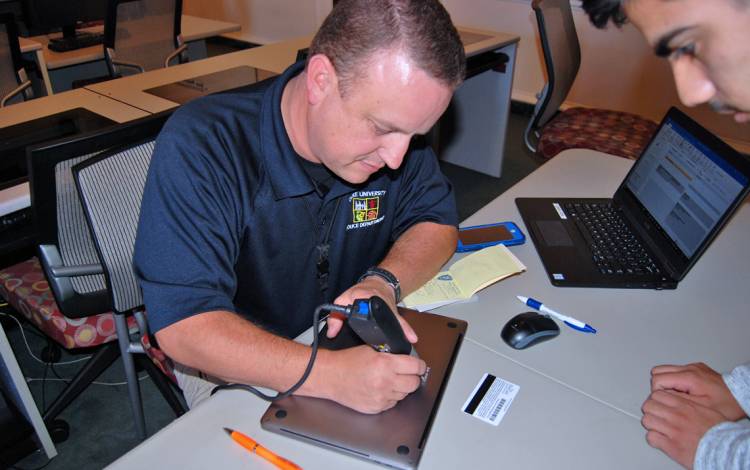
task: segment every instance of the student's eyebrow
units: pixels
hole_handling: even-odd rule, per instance
[[[670,56],[673,52],[673,48],[669,45],[673,38],[687,30],[691,29],[693,26],[686,26],[672,31],[664,35],[659,39],[654,47],[654,52],[656,56],[665,58]]]

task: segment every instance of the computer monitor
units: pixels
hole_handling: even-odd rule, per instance
[[[64,50],[75,49],[78,44],[82,47],[92,45],[92,34],[76,31],[78,24],[105,20],[108,0],[26,0],[26,6],[25,13],[30,31],[34,34],[47,34],[53,32],[62,31],[63,35],[61,41],[53,40],[49,44],[50,49],[56,49],[60,43],[66,43],[58,47]],[[98,38],[98,43],[101,43],[101,34],[93,35]]]

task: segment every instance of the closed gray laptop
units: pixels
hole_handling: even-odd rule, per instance
[[[315,398],[294,396],[272,403],[261,419],[261,426],[267,430],[361,458],[396,468],[412,469],[417,466],[423,450],[448,377],[467,327],[467,322],[443,316],[404,309],[399,310],[420,338],[414,348],[430,368],[426,383],[391,409],[376,415],[363,414],[328,400]],[[325,336],[325,329],[321,334],[321,347],[334,350],[356,346],[363,343],[346,325],[335,339],[329,341]]]

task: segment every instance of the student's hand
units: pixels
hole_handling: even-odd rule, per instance
[[[703,363],[694,363],[683,366],[667,365],[657,366],[652,369],[651,387],[652,391],[663,390],[673,390],[685,393],[684,398],[717,411],[727,420],[736,421],[746,416],[744,412],[722,379],[721,375]]]
[[[678,463],[688,469],[692,469],[699,441],[708,430],[717,424],[725,421],[725,417],[713,409],[703,406],[688,398],[687,394],[670,390],[655,390],[642,405],[643,417],[641,423],[647,431],[646,439],[649,445],[661,450]]]
[[[334,303],[341,305],[351,305],[355,299],[368,299],[373,296],[377,296],[381,298],[385,301],[400,323],[407,339],[412,344],[417,342],[418,338],[411,326],[404,320],[398,312],[393,288],[381,278],[376,276],[369,276],[347,290],[335,299]],[[343,325],[343,317],[332,312],[327,321],[327,337],[332,338],[336,336]]]
[[[424,361],[409,355],[400,355],[377,352],[367,345],[336,351],[325,351],[326,358],[322,366],[330,392],[328,398],[362,413],[375,414],[389,409],[421,385],[421,375],[425,373],[426,365]]]

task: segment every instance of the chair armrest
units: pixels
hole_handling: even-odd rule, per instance
[[[145,70],[142,66],[136,63],[121,61],[117,60],[113,60],[112,63],[115,65],[124,67],[128,67],[137,69],[142,74]]]
[[[172,60],[183,52],[187,49],[187,45],[185,44],[181,44],[177,49],[167,56],[167,57],[164,62],[164,67],[166,68],[170,66],[169,64]]]
[[[88,264],[86,265],[64,266],[49,266],[51,274],[56,277],[71,277],[87,275],[103,274],[104,272],[103,267],[99,264]]]
[[[31,86],[31,81],[26,81],[11,91],[0,100],[0,108],[4,107],[9,99],[19,94]]]

